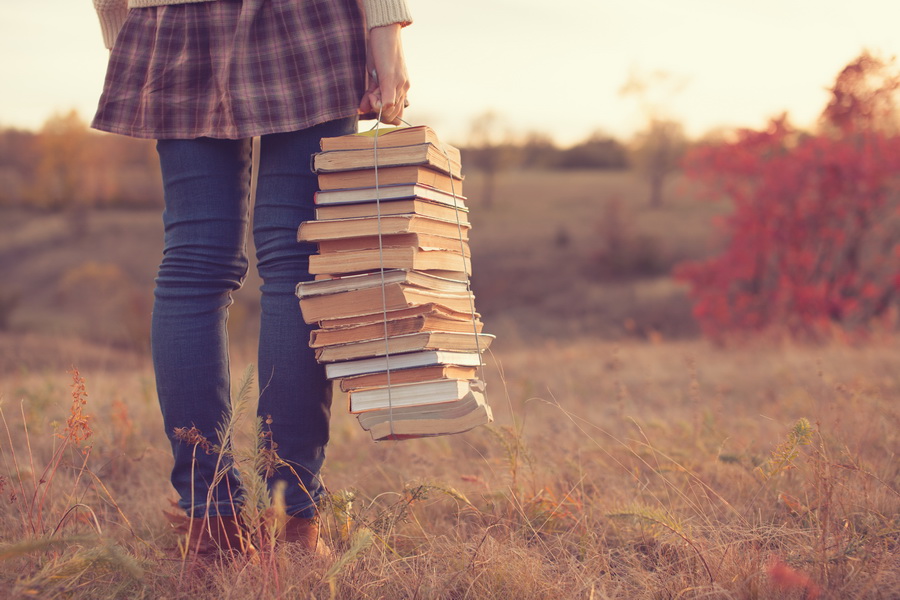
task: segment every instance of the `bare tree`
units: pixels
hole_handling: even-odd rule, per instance
[[[471,126],[467,149],[475,167],[484,174],[485,181],[481,199],[484,206],[489,207],[493,205],[496,185],[496,178],[499,172],[509,167],[513,161],[516,148],[512,141],[512,135],[500,116],[493,111],[488,111],[474,118]]]
[[[667,179],[678,167],[687,145],[687,141],[681,123],[669,114],[668,105],[673,97],[682,91],[687,85],[687,80],[673,75],[665,71],[657,71],[647,74],[641,74],[633,71],[619,92],[623,96],[630,96],[636,98],[646,124],[644,129],[636,135],[631,146],[632,162],[640,175],[647,181],[650,187],[649,204],[655,208],[662,206],[664,185]]]
[[[520,166],[524,168],[551,168],[557,166],[560,151],[553,139],[550,135],[544,132],[536,131],[529,131],[522,139],[520,145]]]
[[[650,193],[649,202],[651,207],[658,208],[663,205],[663,189],[667,178],[678,169],[687,145],[686,139],[681,122],[661,119],[652,119],[645,130],[636,135],[631,148],[632,162],[637,171],[650,185]]]

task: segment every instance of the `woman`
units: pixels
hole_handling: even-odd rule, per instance
[[[330,402],[324,374],[307,345],[309,327],[303,323],[294,292],[297,281],[308,280],[308,257],[314,248],[296,243],[296,226],[314,216],[312,197],[317,183],[308,166],[321,138],[355,132],[358,114],[379,110],[384,123],[399,124],[409,88],[400,40],[400,29],[411,22],[404,0],[363,0],[364,12],[355,0],[94,0],[111,59],[93,128],[157,141],[165,198],[165,247],[156,282],[151,334],[153,362],[164,423],[175,457],[171,479],[190,522],[189,548],[196,553],[242,548],[240,521],[241,484],[226,455],[203,450],[220,443],[216,432],[229,408],[230,384],[226,323],[232,292],[242,285],[248,266],[246,247],[249,216],[251,137],[261,135],[253,233],[262,285],[258,370],[261,389],[258,414],[264,423],[264,443],[283,460],[267,477],[270,488],[284,480],[288,516],[285,538],[314,551],[318,537],[316,504],[323,490],[319,477],[328,436]],[[367,72],[377,73],[366,86]]]

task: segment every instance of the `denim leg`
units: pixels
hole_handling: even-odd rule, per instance
[[[316,175],[310,171],[310,155],[319,150],[319,138],[346,134],[356,131],[356,117],[325,123],[303,131],[262,136],[253,230],[257,256],[257,267],[262,280],[261,321],[258,362],[260,386],[259,415],[264,421],[264,431],[269,432],[278,454],[290,467],[281,467],[269,479],[270,488],[278,479],[286,482],[285,498],[288,514],[310,518],[315,512],[315,504],[323,490],[318,474],[325,458],[325,447],[329,439],[330,387],[308,344],[311,327],[303,322],[295,292],[296,283],[310,279],[307,257],[315,251],[315,244],[301,244],[296,241],[297,229],[302,221],[314,218],[313,194],[317,190]]]
[[[151,334],[153,359],[162,414],[175,459],[171,480],[180,497],[179,504],[191,517],[232,515],[240,503],[240,482],[227,455],[206,452],[203,446],[187,442],[173,435],[176,428],[195,429],[212,445],[219,445],[217,431],[230,408],[230,376],[226,324],[232,293],[242,285],[248,266],[246,251],[248,216],[250,162],[250,140],[219,140],[203,138],[190,140],[159,140],[157,146],[163,177],[165,204],[163,219],[165,230],[164,254],[156,282]]]

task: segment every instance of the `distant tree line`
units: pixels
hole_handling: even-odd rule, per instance
[[[0,131],[0,206],[23,206],[53,210],[87,207],[140,207],[161,205],[162,197],[158,163],[152,142],[91,131],[76,111],[51,116],[38,132],[7,128]]]
[[[481,195],[483,203],[489,207],[492,203],[494,183],[497,173],[510,169],[530,169],[563,170],[571,169],[616,170],[633,169],[648,185],[649,204],[656,208],[663,204],[663,187],[668,177],[679,169],[681,160],[688,146],[688,141],[680,123],[672,119],[651,118],[643,129],[626,143],[597,130],[581,142],[568,147],[559,147],[550,136],[539,132],[532,132],[522,136],[514,136],[503,124],[503,119],[491,110],[474,119],[468,140],[462,148],[463,161],[467,168],[477,170],[485,176],[485,184]]]
[[[83,207],[138,207],[161,206],[162,198],[158,161],[152,142],[92,131],[76,111],[51,116],[38,132],[12,128],[0,129],[0,206],[16,206],[55,210]],[[633,168],[643,173],[648,165],[659,180],[659,173],[668,173],[677,163],[681,152],[665,154],[661,165],[658,153],[653,154],[654,138],[643,133],[627,144],[602,132],[593,132],[582,141],[567,147],[559,146],[549,135],[535,132],[514,139],[501,130],[499,117],[487,112],[473,121],[472,133],[461,149],[467,169],[484,172],[490,181],[497,172],[515,168],[555,170],[576,169],[621,170]]]
[[[504,141],[489,145],[478,143],[468,144],[461,149],[464,155],[463,162],[466,166],[481,170],[496,168],[494,163],[503,168],[556,169],[591,169],[614,170],[628,169],[631,165],[628,147],[618,140],[599,132],[593,133],[585,140],[567,148],[558,146],[548,135],[534,132],[519,140]]]

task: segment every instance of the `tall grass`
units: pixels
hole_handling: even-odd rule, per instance
[[[235,409],[223,432],[233,438],[235,459],[251,493],[244,516],[260,552],[254,560],[218,561],[193,571],[169,551],[179,543],[162,513],[168,508],[168,450],[152,395],[145,390],[141,374],[78,373],[66,392],[63,375],[13,375],[3,382],[0,513],[0,596],[14,598],[612,598],[896,598],[900,589],[900,465],[895,454],[900,443],[900,351],[893,346],[805,348],[771,346],[722,350],[699,342],[617,346],[586,342],[502,352],[488,376],[498,423],[457,437],[374,445],[336,402],[332,443],[324,476],[330,492],[320,511],[332,557],[306,556],[265,536],[283,516],[283,502],[269,498],[259,474],[273,458],[258,442],[265,428],[249,417],[254,391],[246,375],[235,391]]]

